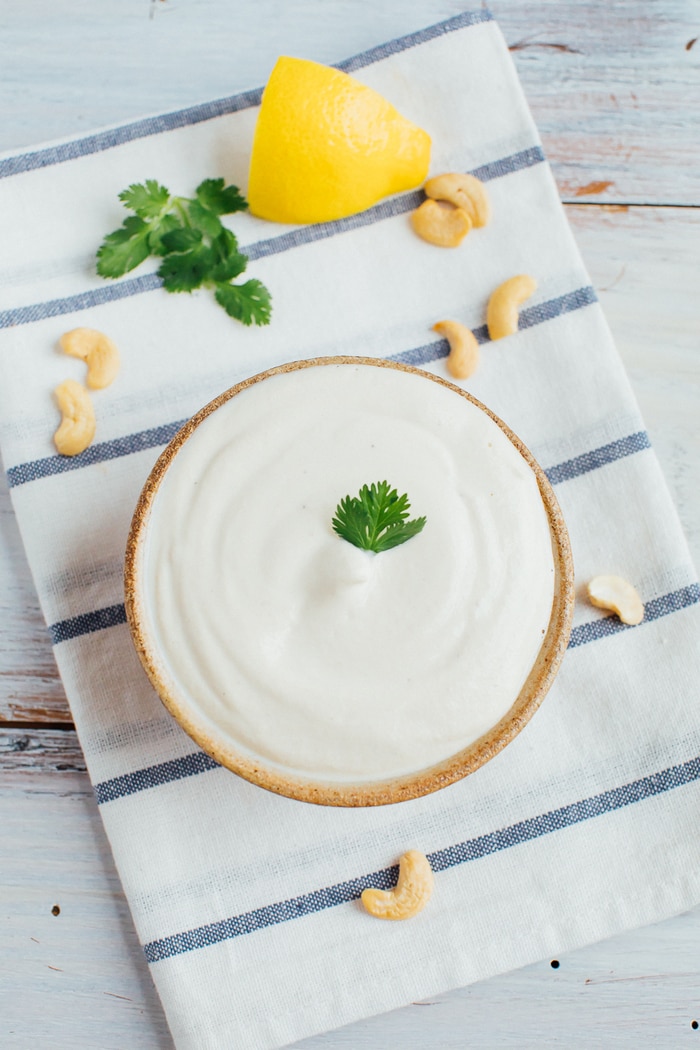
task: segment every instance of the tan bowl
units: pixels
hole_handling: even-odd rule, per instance
[[[247,379],[218,396],[188,421],[165,448],[147,479],[134,514],[127,544],[125,567],[125,606],[133,641],[147,675],[166,708],[196,743],[216,761],[254,784],[285,796],[310,803],[353,807],[389,804],[417,798],[449,785],[480,768],[502,750],[519,733],[534,714],[552,684],[567,647],[574,605],[574,578],[572,557],[567,530],[557,501],[545,473],[519,438],[495,415],[479,401],[455,385],[428,372],[386,360],[344,356],[291,362]],[[555,572],[554,597],[550,620],[538,657],[518,697],[504,717],[476,741],[444,761],[411,774],[373,782],[322,781],[278,769],[242,749],[237,751],[227,740],[218,739],[174,692],[156,647],[147,632],[140,572],[152,501],[175,454],[205,418],[244,389],[275,374],[331,364],[362,364],[414,373],[450,389],[482,410],[498,425],[532,469],[537,481],[551,530]]]

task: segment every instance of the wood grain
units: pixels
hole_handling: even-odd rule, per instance
[[[41,736],[0,733],[0,762],[3,772],[0,800],[0,864],[3,920],[0,926],[0,1044],[4,1050],[26,1050],[33,1046],[94,1050],[172,1050],[172,1043],[130,917],[86,773],[60,767],[80,764],[80,753],[74,733],[42,731]],[[38,760],[43,754],[46,769]]]
[[[37,730],[0,726],[0,764],[3,770],[3,791],[15,787],[22,788],[28,777],[39,774],[43,777],[48,774],[69,772],[86,773],[86,765],[75,731],[71,729],[56,729],[42,728]]]
[[[496,0],[491,6],[502,27],[512,51],[524,89],[564,199],[649,204],[700,204],[700,106],[688,103],[700,96],[700,52],[685,47],[697,32],[698,8],[687,0],[622,0],[614,3],[571,0],[534,4]]]
[[[0,629],[0,722],[70,722],[71,717],[55,663],[45,623],[39,608],[38,601],[10,500],[5,473],[1,470],[0,475]]]
[[[700,367],[697,263],[700,240],[700,209],[595,207],[580,205],[567,207],[567,214],[627,371],[683,525],[696,566],[700,567]]]

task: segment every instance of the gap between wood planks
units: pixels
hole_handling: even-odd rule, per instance
[[[647,203],[618,201],[614,200],[606,201],[597,201],[566,197],[561,199],[564,206],[579,207],[596,207],[607,210],[614,209],[620,210],[641,209],[647,208],[652,209],[675,209],[680,208],[688,210],[700,209],[700,203],[696,204],[666,202],[662,203]]]
[[[32,721],[16,720],[4,720],[0,719],[0,729],[15,730],[19,732],[44,731],[75,731],[75,725],[70,721],[46,721],[36,720]]]

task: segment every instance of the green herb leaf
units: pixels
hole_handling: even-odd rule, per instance
[[[133,184],[120,194],[119,198],[126,207],[134,212],[143,219],[155,218],[161,215],[169,203],[170,199],[169,191],[154,180],[146,180],[145,184]]]
[[[408,521],[410,505],[407,493],[399,496],[396,489],[392,489],[386,480],[361,487],[358,497],[345,496],[338,505],[332,523],[333,530],[341,537],[359,548],[376,552],[386,551],[405,542],[422,531],[427,519],[423,517]]]
[[[161,236],[161,243],[167,252],[180,252],[185,251],[200,245],[203,238],[202,232],[190,227],[178,226],[166,232]]]
[[[104,277],[116,278],[133,269],[146,259],[150,253],[148,239],[149,229],[147,224],[138,216],[130,216],[124,222],[122,227],[107,236],[97,254],[97,273]]]
[[[233,254],[238,254],[238,241],[232,231],[223,226],[220,234],[212,240],[212,246],[218,261],[223,261]]]
[[[132,184],[119,195],[123,205],[136,213],[126,218],[121,228],[106,236],[97,253],[97,271],[102,277],[117,278],[135,268],[150,255],[163,257],[158,273],[167,292],[190,292],[203,285],[213,289],[217,301],[229,315],[247,325],[270,323],[271,303],[269,292],[259,280],[252,279],[240,285],[231,283],[245,271],[248,260],[239,250],[236,235],[222,224],[219,215],[240,211],[248,206],[236,186],[226,186],[223,178],[204,180],[196,189],[194,198],[175,197],[154,179]]]
[[[216,285],[215,297],[217,301],[226,311],[232,317],[247,325],[253,324],[264,325],[270,323],[271,309],[271,302],[269,293],[264,285],[256,279],[251,279],[241,285],[220,283]]]
[[[235,185],[226,187],[223,178],[204,180],[197,188],[195,192],[196,198],[204,207],[218,215],[223,214],[230,214],[247,209],[247,202]]]
[[[182,224],[180,220],[176,215],[167,213],[156,224],[151,224],[148,236],[148,244],[151,254],[159,256],[163,256],[167,254],[168,249],[164,246],[163,241],[165,235],[175,230],[182,229]]]
[[[234,279],[246,270],[247,262],[247,257],[239,253],[233,253],[223,260],[212,270],[211,275],[212,279],[216,282],[227,282]]]
[[[190,292],[202,285],[207,278],[211,267],[211,248],[200,246],[187,251],[167,254],[157,273],[162,278],[165,289],[172,293]]]
[[[187,202],[187,211],[191,224],[207,236],[211,238],[215,238],[220,235],[223,228],[222,224],[217,215],[202,205],[199,201],[195,199]]]

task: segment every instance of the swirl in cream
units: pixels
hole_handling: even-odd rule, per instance
[[[495,725],[513,704],[537,657],[551,616],[555,568],[548,520],[533,471],[500,427],[482,410],[449,388],[417,374],[359,364],[332,364],[277,374],[244,389],[205,418],[179,449],[164,476],[151,508],[144,566],[148,628],[177,697],[218,734],[269,763],[310,778],[362,782],[416,772],[453,755]],[[339,499],[383,478],[411,498],[411,516],[427,516],[424,531],[397,548],[378,554],[361,551],[335,535],[330,524]]]

